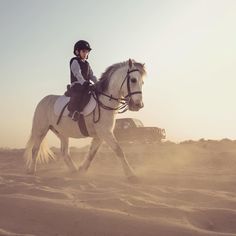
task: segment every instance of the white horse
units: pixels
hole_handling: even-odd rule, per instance
[[[100,79],[95,86],[95,91],[97,91],[98,98],[95,110],[85,117],[85,121],[89,135],[92,139],[93,137],[89,151],[79,168],[77,166],[73,161],[70,156],[68,147],[69,143],[69,137],[76,138],[85,138],[78,128],[78,124],[66,116],[62,116],[59,124],[57,124],[58,118],[53,109],[55,102],[60,96],[56,95],[48,95],[41,100],[37,106],[34,115],[32,129],[30,138],[26,146],[25,152],[25,156],[27,159],[27,174],[35,174],[36,168],[37,160],[46,161],[54,157],[52,153],[44,141],[44,138],[49,130],[50,130],[57,135],[61,142],[61,153],[66,164],[71,171],[77,171],[84,173],[89,167],[99,147],[104,140],[107,143],[120,159],[125,175],[129,178],[135,178],[134,172],[127,161],[124,153],[114,136],[113,131],[115,120],[115,115],[122,102],[126,104],[128,109],[132,111],[137,111],[143,107],[142,92],[143,79],[146,73],[143,64],[134,61],[130,59],[128,61],[115,64],[107,68]],[[94,122],[94,118],[99,121]]]

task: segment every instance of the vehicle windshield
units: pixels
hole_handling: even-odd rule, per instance
[[[140,120],[136,119],[134,119],[134,124],[135,122],[136,127],[143,127],[144,125],[143,124]]]

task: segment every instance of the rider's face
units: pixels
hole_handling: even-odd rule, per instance
[[[89,50],[85,49],[79,51],[79,55],[82,60],[84,60],[88,58]]]

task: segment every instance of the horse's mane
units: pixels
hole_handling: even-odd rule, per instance
[[[102,74],[100,78],[96,84],[95,85],[99,92],[100,91],[106,91],[108,87],[110,78],[112,75],[116,70],[125,66],[128,65],[129,62],[128,61],[124,61],[126,62],[116,63],[108,67]],[[140,74],[144,75],[146,74],[146,70],[145,69],[144,64],[136,62],[133,59],[133,66],[138,69],[142,73]]]

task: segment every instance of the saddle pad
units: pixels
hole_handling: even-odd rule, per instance
[[[54,111],[55,115],[59,116],[64,106],[69,102],[70,98],[71,97],[66,97],[65,95],[61,95],[56,101],[54,105]],[[89,115],[95,108],[96,106],[96,102],[92,95],[90,99],[90,100],[81,113],[82,114],[85,116]],[[67,106],[63,113],[63,116],[68,116],[69,112],[67,108]]]

